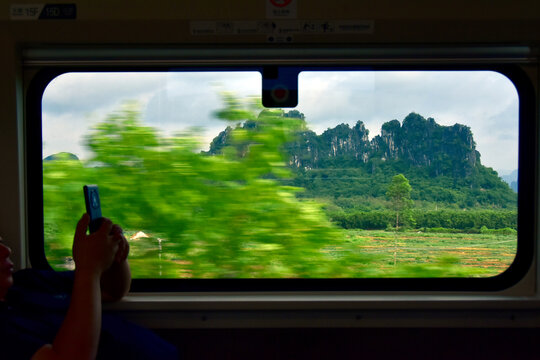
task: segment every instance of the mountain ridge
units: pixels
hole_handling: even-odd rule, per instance
[[[289,165],[298,168],[307,169],[334,166],[332,159],[338,159],[344,161],[350,166],[357,166],[368,163],[373,159],[379,159],[383,162],[389,160],[405,160],[413,166],[427,167],[433,176],[445,175],[460,176],[470,176],[476,164],[480,165],[480,154],[477,150],[470,128],[464,125],[456,124],[452,126],[444,126],[437,124],[433,118],[424,119],[420,114],[410,113],[401,123],[397,120],[392,120],[383,124],[381,128],[381,133],[369,140],[369,131],[360,119],[352,128],[346,124],[340,124],[333,128],[325,130],[320,136],[309,130],[301,133],[294,142],[286,146],[286,150],[290,154]]]
[[[380,134],[370,139],[368,130],[362,121],[357,121],[352,127],[347,124],[340,124],[318,135],[307,128],[297,133],[295,139],[284,146],[288,165],[296,174],[290,183],[304,189],[303,197],[329,196],[335,198],[342,196],[363,196],[384,197],[388,180],[397,173],[403,173],[410,180],[413,187],[413,198],[426,201],[454,203],[463,208],[476,206],[513,207],[518,203],[516,195],[494,170],[481,164],[481,155],[476,149],[476,144],[470,127],[459,124],[448,126],[439,125],[433,118],[425,118],[412,111],[401,122],[395,119],[382,124]],[[230,135],[234,128],[228,127],[213,139],[208,155],[217,154],[226,146],[231,144]],[[284,112],[284,116],[304,119],[304,115],[296,111]],[[256,128],[256,122],[246,122],[240,126],[247,130]]]

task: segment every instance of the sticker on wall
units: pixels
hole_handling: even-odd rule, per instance
[[[77,14],[76,9],[76,4],[12,4],[10,7],[10,20],[57,20],[76,19]]]
[[[347,20],[317,21],[285,20],[265,20],[263,21],[196,21],[190,22],[190,33],[193,35],[266,35],[269,42],[291,42],[294,35],[347,34],[372,34],[374,31],[374,22],[371,20]]]
[[[336,21],[333,27],[333,32],[343,34],[349,33],[350,34],[372,34],[374,31],[374,21],[370,20],[358,21],[350,20],[345,21]]]
[[[190,31],[192,35],[215,35],[217,32],[216,27],[217,29],[217,22],[215,21],[192,21],[194,22],[190,22]]]
[[[266,0],[266,14],[267,18],[272,19],[283,19],[285,18],[292,19],[297,17],[297,0]]]

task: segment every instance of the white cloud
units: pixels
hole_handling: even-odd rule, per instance
[[[195,126],[212,126],[223,125],[223,122],[213,117],[213,112],[221,108],[222,104],[219,92],[223,90],[234,91],[240,99],[249,96],[260,96],[261,90],[261,78],[259,73],[253,72],[230,72],[226,73],[220,72],[214,72],[208,73],[201,72],[197,73],[173,73],[168,75],[166,86],[152,95],[148,102],[145,113],[145,120],[150,124],[176,124],[179,129]]]
[[[126,100],[138,100],[142,101],[159,89],[165,86],[166,77],[164,73],[120,73],[116,72],[106,73],[72,73],[63,74],[52,80],[44,91],[43,100],[44,111],[50,114],[83,113],[92,113],[101,109],[114,107]]]

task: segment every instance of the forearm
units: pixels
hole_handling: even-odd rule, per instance
[[[63,322],[52,344],[45,345],[34,354],[33,359],[95,359],[97,352],[100,338],[102,311],[102,295],[101,282],[103,275],[107,270],[112,268],[117,258],[122,261],[116,261],[119,265],[126,260],[129,249],[127,242],[123,236],[120,227],[116,226],[113,234],[113,225],[111,221],[105,218],[97,231],[87,236],[87,230],[90,220],[88,214],[84,214],[79,221],[76,228],[73,244],[73,256],[76,266],[71,302]],[[112,272],[116,276],[126,277],[125,272],[130,270],[127,262]],[[122,252],[118,251],[122,246]]]
[[[35,354],[34,359],[95,359],[98,349],[101,326],[101,293],[99,279],[99,275],[82,271],[76,271],[75,276],[72,293],[71,303],[65,318],[58,332],[52,345],[46,346],[41,349]]]
[[[105,301],[118,301],[128,293],[131,285],[131,273],[128,261],[126,260],[119,263],[115,263],[106,271],[102,274],[101,281],[102,299]]]

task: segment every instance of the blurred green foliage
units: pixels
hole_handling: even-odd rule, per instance
[[[244,121],[257,122],[257,131],[247,131],[238,126],[232,129],[233,142],[225,148],[222,155],[209,156],[202,153],[195,131],[165,137],[152,128],[142,125],[139,113],[133,105],[128,105],[96,126],[85,139],[93,155],[88,161],[56,160],[44,162],[44,208],[47,254],[49,260],[69,255],[75,223],[84,210],[82,188],[85,183],[99,184],[103,214],[123,226],[132,237],[131,263],[135,277],[197,278],[306,277],[332,277],[361,276],[359,266],[343,264],[362,262],[361,255],[351,252],[329,252],[328,247],[340,247],[344,240],[343,234],[328,221],[318,202],[297,200],[295,193],[300,189],[284,185],[277,180],[290,176],[281,149],[301,125],[299,120],[284,118],[281,111],[262,110],[255,100],[244,102],[225,92],[223,96],[225,106],[215,116],[233,124]],[[143,237],[133,235],[140,231],[144,233]]]

